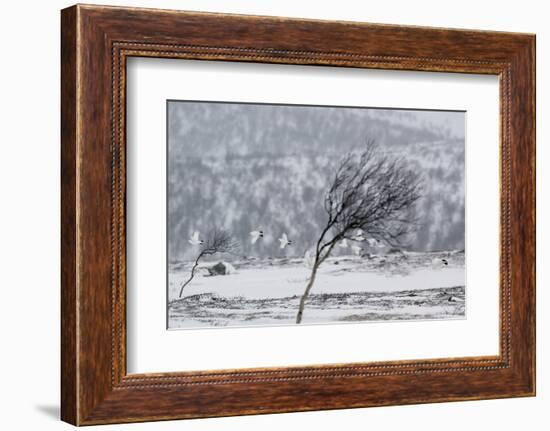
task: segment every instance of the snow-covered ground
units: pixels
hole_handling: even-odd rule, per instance
[[[351,256],[331,257],[321,266],[306,304],[302,324],[390,320],[444,319],[465,317],[465,272],[463,251],[447,252],[422,253],[402,252],[367,257]],[[207,269],[219,261],[204,262],[200,265],[194,280],[184,288],[182,299],[178,296],[181,285],[189,276],[192,262],[176,262],[169,265],[169,301],[168,308],[170,329],[205,327],[294,324],[300,298],[306,286],[310,271],[302,258],[281,258],[264,259],[244,258],[230,262],[235,269],[228,275],[210,276]]]

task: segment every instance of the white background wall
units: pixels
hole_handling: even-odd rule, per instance
[[[4,429],[70,429],[57,419],[59,406],[59,218],[59,10],[71,4],[65,1],[51,0],[46,2],[36,1],[3,2],[0,17],[2,56],[0,67],[0,314],[1,325],[0,372],[0,426]],[[105,429],[184,430],[244,430],[294,428],[323,430],[348,429],[464,430],[485,427],[498,430],[547,429],[550,422],[549,322],[547,311],[550,299],[544,288],[550,275],[543,265],[550,257],[550,230],[542,220],[550,218],[550,196],[544,187],[550,185],[550,169],[544,169],[550,162],[550,151],[545,144],[549,136],[550,96],[550,39],[549,14],[543,1],[406,1],[363,2],[350,0],[328,1],[269,0],[259,1],[218,0],[186,1],[121,0],[101,3],[108,4],[359,21],[527,32],[537,33],[538,201],[538,396],[533,398],[273,415],[100,427]]]

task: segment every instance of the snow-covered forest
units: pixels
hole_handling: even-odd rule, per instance
[[[169,106],[169,148],[168,191],[169,195],[168,234],[170,259],[192,259],[193,251],[188,248],[187,238],[194,229],[204,232],[216,225],[230,229],[241,243],[243,253],[266,257],[270,256],[278,235],[284,231],[295,241],[297,255],[304,251],[323,223],[322,198],[329,174],[343,154],[361,146],[367,137],[374,139],[387,151],[405,158],[425,177],[424,194],[417,207],[422,224],[408,242],[412,249],[424,251],[464,248],[464,113],[276,106],[171,102]],[[266,240],[252,248],[248,243],[249,232],[259,227],[266,228]]]

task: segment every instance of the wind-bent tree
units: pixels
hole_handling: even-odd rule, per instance
[[[201,245],[200,251],[195,260],[193,267],[192,267],[190,276],[181,286],[179,296],[181,298],[185,287],[193,280],[197,268],[201,259],[206,256],[213,255],[217,253],[232,253],[236,251],[238,247],[238,243],[234,240],[232,235],[227,230],[215,228],[208,233],[205,241]]]
[[[416,228],[416,219],[413,212],[415,202],[419,199],[422,189],[420,175],[411,169],[404,159],[382,153],[374,142],[369,140],[361,153],[349,153],[340,161],[331,184],[324,196],[324,209],[328,217],[325,225],[312,252],[311,274],[304,292],[301,298],[296,319],[297,324],[301,323],[306,300],[314,284],[319,267],[329,256],[337,243],[345,239],[349,241],[357,240],[356,233],[360,229],[365,235],[392,246],[399,245],[401,239]]]

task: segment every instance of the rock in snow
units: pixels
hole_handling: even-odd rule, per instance
[[[233,273],[236,272],[234,267],[230,264],[226,262],[222,261],[221,261],[216,264],[212,266],[207,268],[208,271],[210,276],[224,275],[228,275]]]

